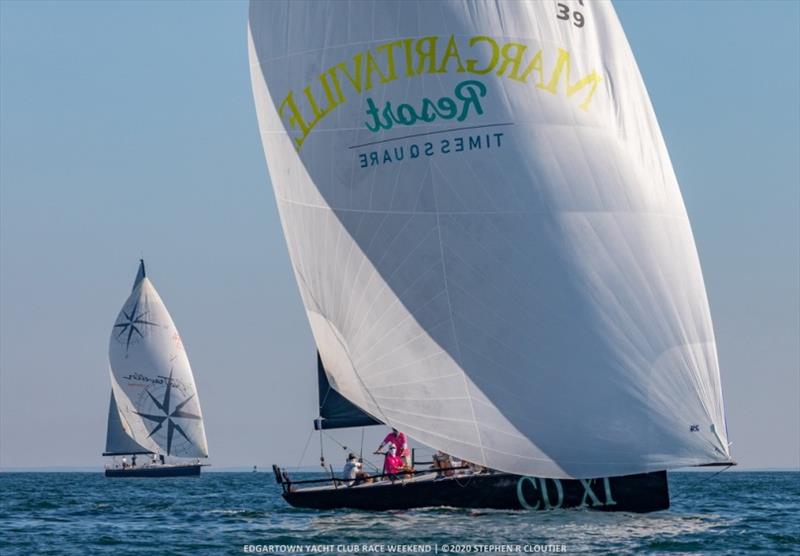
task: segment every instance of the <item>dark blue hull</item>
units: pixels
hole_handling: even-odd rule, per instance
[[[482,474],[454,477],[437,480],[426,478],[393,482],[385,481],[349,487],[341,485],[299,489],[291,485],[282,495],[294,507],[321,509],[348,508],[379,511],[436,506],[528,510],[542,510],[583,507],[601,511],[652,512],[669,508],[669,495],[666,471],[586,480],[545,479],[501,473]]]
[[[125,469],[117,468],[107,468],[104,476],[117,478],[122,477],[175,477],[200,476],[202,464],[190,464],[188,465],[175,465],[157,466],[137,467],[133,468],[129,467]]]

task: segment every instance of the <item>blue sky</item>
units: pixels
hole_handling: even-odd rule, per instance
[[[261,148],[251,94],[246,47],[247,4],[240,2],[28,2],[1,0],[0,5],[0,468],[101,465],[108,397],[107,342],[113,320],[128,293],[140,254],[146,258],[150,275],[178,325],[195,371],[204,411],[212,463],[216,466],[297,464],[316,412],[314,346],[292,275]],[[690,214],[705,275],[717,337],[733,454],[743,467],[800,467],[800,2],[653,2],[623,1],[615,4],[652,98]],[[342,443],[360,443],[359,432],[335,435]],[[302,463],[312,465],[318,453],[311,448]],[[326,450],[337,459],[341,450],[329,441]],[[369,431],[369,446],[382,433]]]

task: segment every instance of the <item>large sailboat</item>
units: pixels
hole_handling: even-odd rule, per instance
[[[432,505],[529,508],[585,506],[606,510],[650,511],[669,507],[666,470],[685,466],[733,465],[726,429],[716,345],[700,263],[679,186],[638,66],[610,1],[368,1],[276,1],[250,3],[248,42],[252,84],[262,141],[292,264],[327,383],[342,399],[371,420],[402,430],[419,443],[490,470],[485,473],[444,477],[422,469],[400,481],[376,480],[350,486],[339,481],[307,487],[276,468],[287,502],[297,506],[383,509]]]
[[[109,347],[111,388],[105,456],[113,456],[115,463],[104,470],[107,477],[158,477],[199,475],[202,465],[199,459],[209,456],[199,400],[189,361],[174,323],[156,290],[146,275],[144,262],[142,259],[130,294],[113,325]]]

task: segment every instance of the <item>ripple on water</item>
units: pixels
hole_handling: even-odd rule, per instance
[[[526,512],[432,508],[396,512],[320,511],[289,508],[282,499],[278,488],[266,473],[208,473],[197,479],[136,481],[113,481],[96,474],[0,474],[0,526],[3,555],[10,554],[153,554],[157,553],[198,554],[240,553],[243,544],[458,543],[565,544],[569,552],[631,554],[641,552],[672,554],[694,552],[720,554],[796,552],[800,541],[800,473],[725,473],[711,480],[704,474],[672,474],[670,478],[674,506],[669,511],[643,515],[581,511]]]

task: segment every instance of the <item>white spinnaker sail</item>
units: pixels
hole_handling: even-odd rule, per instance
[[[317,345],[335,388],[362,409],[430,446],[502,471],[561,478],[618,475],[729,460],[716,348],[705,289],[692,233],[674,172],[639,71],[610,2],[364,2],[294,1],[251,2],[249,40],[252,83],[262,140],[293,267]]]
[[[120,416],[127,426],[126,432],[135,442],[151,452],[182,457],[207,457],[208,450],[198,395],[188,359],[177,330],[159,295],[148,278],[144,276],[144,268],[142,262],[132,293],[123,306],[113,326],[109,345],[112,391]]]

